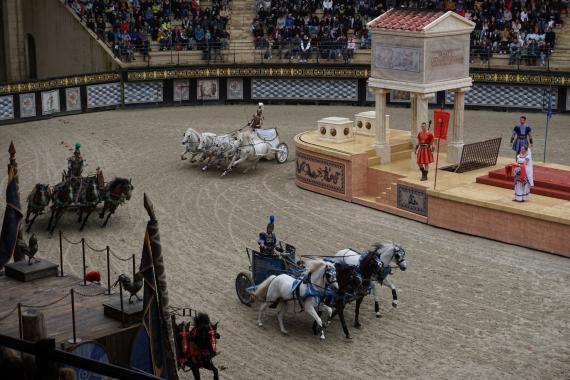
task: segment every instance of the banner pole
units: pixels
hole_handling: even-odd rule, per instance
[[[437,176],[438,164],[439,158],[439,154],[440,142],[441,138],[438,138],[437,141],[437,150],[436,161],[434,179],[434,190],[436,190]]]

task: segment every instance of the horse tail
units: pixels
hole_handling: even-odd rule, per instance
[[[255,298],[264,300],[267,296],[268,290],[271,283],[277,276],[275,275],[271,275],[258,286],[256,290],[252,293]]]

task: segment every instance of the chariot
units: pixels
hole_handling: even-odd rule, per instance
[[[296,251],[295,247],[289,244],[285,243],[284,252],[276,255],[266,255],[252,249],[246,247],[246,251],[250,264],[250,272],[240,272],[237,276],[235,282],[236,292],[239,300],[245,305],[249,306],[255,301],[252,294],[263,281],[272,275],[288,274],[295,277],[304,271],[296,262]]]
[[[280,164],[287,162],[289,150],[287,144],[280,141],[278,133],[276,127],[271,129],[258,129],[254,130],[253,135],[253,142],[254,146],[256,146],[265,142],[265,143],[269,144],[272,149],[265,157],[266,159],[270,160],[275,157],[276,162]]]

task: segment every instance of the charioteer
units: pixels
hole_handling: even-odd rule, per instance
[[[75,147],[74,155],[68,158],[68,170],[67,175],[68,179],[77,178],[81,178],[84,164],[84,161],[81,155],[80,149],[82,144],[76,142]]]
[[[268,225],[267,223],[266,232],[260,232],[258,242],[260,249],[260,253],[267,255],[276,255],[275,251],[281,253],[284,251],[276,237],[274,233],[274,228],[275,216],[270,214]]]
[[[262,129],[264,119],[263,112],[264,104],[259,102],[257,112],[253,115],[252,119],[249,124],[253,130],[260,129]]]

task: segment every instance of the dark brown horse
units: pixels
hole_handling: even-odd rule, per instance
[[[178,361],[183,370],[187,367],[192,371],[193,375],[196,380],[200,380],[200,368],[207,369],[213,371],[214,380],[219,380],[218,370],[214,365],[212,361],[217,353],[217,340],[221,337],[217,331],[217,324],[212,324],[207,314],[199,313],[194,319],[194,327],[190,329],[190,323],[182,323],[175,326],[175,335]]]
[[[83,230],[90,215],[95,210],[97,206],[102,200],[99,192],[98,181],[98,177],[92,176],[94,177],[87,177],[83,179],[83,184],[81,187],[81,191],[79,195],[79,201],[78,222],[81,223],[80,230]],[[86,214],[84,220],[83,217],[84,213]]]
[[[48,225],[48,230],[51,237],[57,225],[57,224],[61,218],[67,208],[72,204],[74,199],[73,190],[72,185],[68,182],[63,182],[56,185],[53,190],[51,200],[52,200],[51,213],[50,219]]]
[[[358,266],[354,266],[339,262],[334,265],[337,267],[337,277],[339,286],[339,290],[334,298],[334,302],[329,302],[330,306],[334,306],[334,310],[331,319],[338,313],[347,340],[351,338],[344,317],[344,309],[346,304],[356,300],[354,327],[360,328],[359,315],[361,304],[365,296],[369,293],[372,288],[372,278],[382,270],[382,263],[379,256],[376,251],[370,251],[363,256]]]
[[[49,185],[41,184],[36,184],[31,192],[28,196],[27,200],[28,202],[26,215],[25,222],[27,226],[26,232],[29,232],[36,218],[43,213],[45,209],[49,204],[51,195]],[[30,215],[33,215],[32,219],[30,221]]]
[[[133,187],[131,180],[117,177],[106,185],[104,192],[104,205],[99,215],[101,219],[105,218],[105,213],[108,212],[108,214],[102,226],[102,228],[106,226],[110,217],[116,210],[118,206],[131,198]]]

